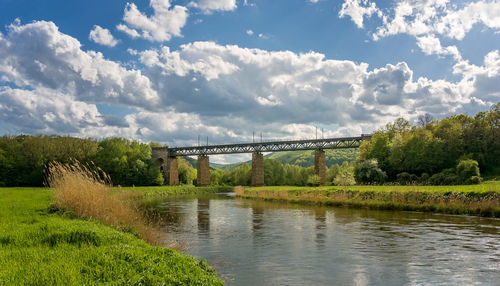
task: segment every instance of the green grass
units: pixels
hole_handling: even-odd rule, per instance
[[[312,187],[271,186],[236,189],[237,195],[241,197],[286,201],[302,203],[310,203],[332,205],[401,210],[425,211],[486,216],[491,217],[500,217],[500,181],[488,181],[478,185],[444,186],[350,186],[346,187],[338,186]]]
[[[197,194],[206,193],[210,193],[227,192],[232,191],[233,187],[229,186],[214,186],[198,187],[191,185],[181,185],[179,186],[151,186],[129,187],[121,187],[122,190],[127,191],[134,192],[138,194],[142,194],[148,197],[153,196],[161,196],[184,195]]]
[[[390,191],[407,192],[411,192],[415,191],[422,192],[443,193],[448,192],[471,193],[478,193],[493,192],[500,193],[500,181],[486,181],[481,184],[475,185],[463,185],[441,186],[401,186],[397,185],[391,186],[392,185],[382,186],[358,185],[343,187],[345,186],[330,186],[314,187],[280,186],[250,187],[244,189],[251,191],[271,190],[274,191],[304,191],[313,189],[317,191],[328,191],[347,190],[363,192],[386,192]]]
[[[64,214],[52,207],[52,193],[50,189],[40,188],[0,188],[0,285],[88,285],[93,284],[134,285],[219,285],[223,284],[204,260],[200,261],[189,256],[168,248],[151,246],[130,233],[121,232],[98,222],[71,218],[71,214]]]

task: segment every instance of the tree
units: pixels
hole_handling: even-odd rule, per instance
[[[367,183],[382,183],[386,180],[387,176],[385,172],[381,170],[378,166],[377,159],[370,159],[365,161],[357,163],[354,169],[354,176],[357,182],[366,184]]]
[[[470,182],[475,181],[478,179],[473,179],[471,178],[476,177],[480,178],[480,173],[478,163],[477,161],[469,159],[465,160],[463,160],[459,162],[456,168],[456,172],[462,183],[472,183]]]
[[[307,185],[310,186],[319,186],[320,184],[320,176],[313,174],[314,175],[310,175],[307,180]]]
[[[356,184],[356,182],[354,176],[354,168],[346,162],[344,162],[341,167],[338,174],[337,175],[334,180],[334,184],[336,185],[343,186],[348,186]]]
[[[191,164],[184,159],[179,157],[178,160],[178,170],[179,182],[182,184],[192,185],[197,177],[197,170],[191,166]]]
[[[423,127],[427,126],[428,125],[433,121],[433,116],[428,113],[426,113],[423,115],[418,116],[417,123],[418,126]]]
[[[282,164],[276,160],[272,159],[264,159],[264,180],[266,184],[266,185],[275,186],[281,185],[285,184],[285,173]]]

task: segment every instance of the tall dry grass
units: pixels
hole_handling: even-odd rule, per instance
[[[49,164],[46,181],[49,187],[53,188],[54,192],[54,198],[56,206],[62,209],[66,209],[71,211],[78,217],[100,221],[106,224],[121,230],[130,231],[149,243],[153,245],[162,245],[177,248],[172,242],[166,242],[162,237],[162,233],[159,226],[146,220],[127,194],[113,191],[110,178],[105,172],[98,168],[94,170],[78,162],[67,164],[53,162]]]

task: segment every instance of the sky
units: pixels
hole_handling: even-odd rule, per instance
[[[436,118],[462,113],[473,115],[500,101],[500,1],[489,0],[467,1],[429,0],[425,1],[317,0],[146,0],[134,1],[0,0],[0,134],[54,134],[98,138],[117,136],[144,142],[154,141],[173,146],[194,146],[201,137],[202,143],[216,144],[245,142],[258,140],[287,139],[316,139],[316,129],[323,137],[356,136],[376,130],[401,116],[414,123],[419,116],[427,113]],[[233,162],[249,156],[217,156],[218,163]]]

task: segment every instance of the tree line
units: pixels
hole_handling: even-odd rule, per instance
[[[158,165],[151,160],[152,148],[156,143],[145,144],[120,138],[110,138],[99,141],[89,138],[84,139],[65,136],[55,136],[39,135],[35,136],[25,135],[0,137],[0,186],[44,186],[45,173],[48,163],[52,161],[67,163],[75,160],[92,168],[100,168],[109,175],[115,185],[162,185],[164,180]]]
[[[400,118],[376,132],[370,141],[363,142],[360,147],[357,166],[355,170],[358,183],[381,183],[385,181],[397,181],[401,183],[446,184],[479,183],[480,179],[480,171],[485,174],[496,175],[500,174],[500,102],[492,106],[488,111],[480,112],[473,117],[463,114],[450,116],[440,120],[434,120],[428,115],[420,117],[417,125],[411,125],[407,120]]]

